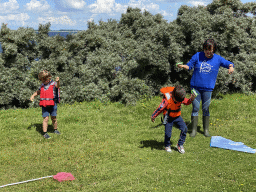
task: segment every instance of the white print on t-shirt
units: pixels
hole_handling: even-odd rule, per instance
[[[201,64],[200,69],[200,73],[209,73],[211,70],[212,66],[205,61],[204,60]]]

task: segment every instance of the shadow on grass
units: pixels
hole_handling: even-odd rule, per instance
[[[165,126],[161,123],[157,125],[150,128],[157,128],[161,126]]]
[[[43,134],[42,124],[33,124],[31,125],[26,129],[31,130],[32,128],[36,128],[36,131],[40,133],[42,136]],[[48,125],[47,132],[53,133],[54,131],[54,127],[52,125]]]
[[[151,148],[151,150],[155,149],[160,150],[164,150],[164,142],[159,142],[155,140],[146,140],[142,141],[139,143],[143,145],[139,147],[142,148]]]

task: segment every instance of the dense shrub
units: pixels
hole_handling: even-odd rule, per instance
[[[175,64],[180,61],[187,63],[195,53],[202,50],[203,42],[208,38],[214,38],[219,45],[216,53],[235,64],[235,73],[229,76],[227,69],[220,69],[214,93],[241,92],[247,93],[256,91],[256,75],[255,71],[256,55],[256,26],[255,17],[247,17],[245,13],[256,13],[256,3],[247,3],[243,4],[238,0],[214,0],[210,5],[194,7],[181,6],[176,20],[169,23],[159,14],[153,15],[147,11],[142,12],[137,8],[128,8],[126,13],[121,16],[120,22],[111,19],[106,22],[100,21],[98,26],[93,22],[88,22],[88,29],[64,38],[60,36],[49,37],[50,23],[44,25],[40,24],[37,32],[30,28],[20,28],[15,31],[10,30],[4,23],[1,28],[0,36],[3,52],[0,56],[0,74],[1,78],[0,87],[0,107],[19,107],[38,106],[38,103],[31,104],[28,99],[33,92],[37,90],[40,85],[37,75],[43,69],[49,70],[52,74],[54,79],[59,75],[61,84],[61,100],[65,103],[72,103],[78,101],[99,99],[103,102],[116,101],[128,104],[135,104],[138,99],[158,94],[162,86],[180,84],[189,89],[192,71],[178,70]]]

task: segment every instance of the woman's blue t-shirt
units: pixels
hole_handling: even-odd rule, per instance
[[[229,64],[233,64],[233,63],[216,54],[214,54],[212,58],[209,58],[205,57],[205,53],[203,52],[198,52],[194,55],[193,55],[191,59],[187,64],[189,66],[189,70],[190,70],[194,69],[192,77],[190,83],[191,88],[194,88],[198,90],[207,91],[213,91],[216,81],[218,73],[220,66],[224,67],[228,69],[229,68]]]

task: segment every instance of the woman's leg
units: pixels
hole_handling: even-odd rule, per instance
[[[190,135],[191,137],[195,137],[197,132],[198,117],[200,105],[201,95],[199,91],[197,89],[196,91],[198,95],[192,103],[193,107],[191,117],[191,123],[192,131]]]
[[[212,92],[203,92],[202,95],[202,104],[203,118],[203,122],[204,134],[206,137],[210,137],[209,130],[209,122],[210,116],[209,107],[211,102],[211,98]]]
[[[201,97],[201,93],[197,90],[196,91],[198,95],[192,103],[193,106],[192,111],[192,115],[190,116],[198,116],[199,112],[200,104]]]
[[[203,116],[210,116],[209,109],[210,104],[211,102],[211,98],[212,92],[208,92],[204,91],[204,93],[203,91],[201,95],[202,101],[202,106]]]

